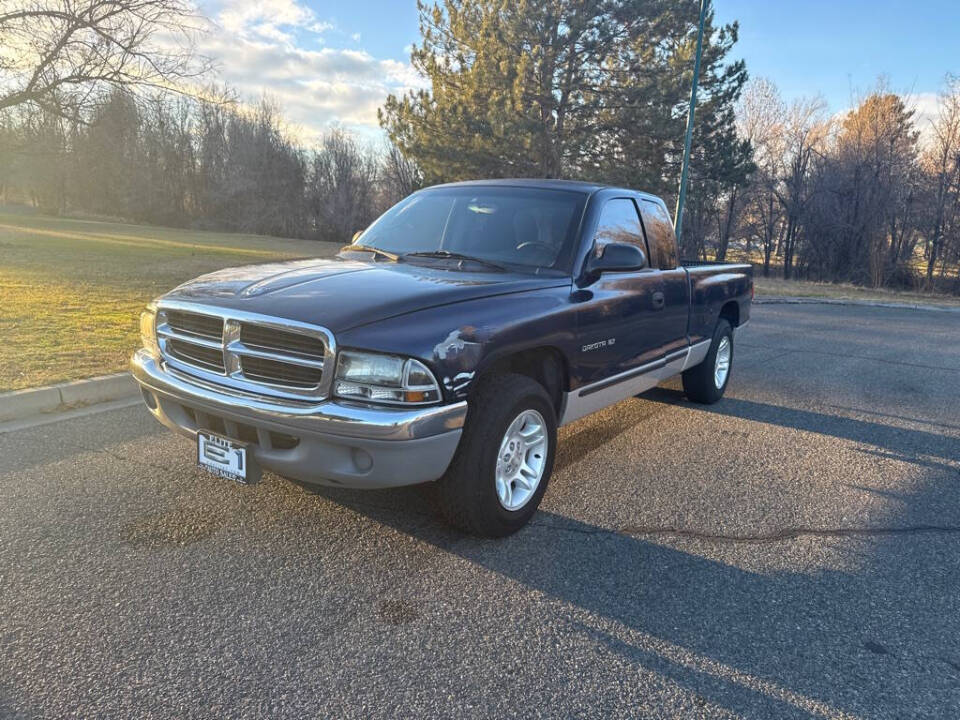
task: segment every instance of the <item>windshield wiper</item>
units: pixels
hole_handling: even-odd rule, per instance
[[[351,244],[341,248],[341,252],[346,251],[359,251],[372,253],[376,256],[384,257],[395,262],[399,260],[399,255],[372,246]]]
[[[410,252],[401,256],[402,258],[413,257],[421,257],[447,259],[451,259],[479,263],[500,271],[506,271],[505,267],[492,261],[460,253],[439,249],[441,250]]]

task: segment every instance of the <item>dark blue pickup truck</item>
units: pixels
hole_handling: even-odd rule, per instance
[[[534,514],[546,489],[556,453],[557,427],[641,392],[678,373],[690,400],[709,404],[720,399],[729,380],[736,330],[748,322],[753,289],[750,265],[679,262],[675,235],[663,201],[633,190],[569,181],[495,180],[440,185],[414,193],[389,210],[332,259],[295,261],[222,270],[186,283],[154,301],[141,316],[142,347],[131,361],[148,409],[164,424],[195,439],[198,463],[217,474],[244,482],[256,482],[261,466],[301,483],[367,488],[434,482],[442,509],[451,522],[478,535],[501,536],[517,530]]]

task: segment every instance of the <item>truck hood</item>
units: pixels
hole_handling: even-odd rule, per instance
[[[465,272],[405,263],[348,261],[337,258],[302,260],[229,268],[201,276],[179,286],[161,299],[173,299],[257,313],[324,326],[335,333],[395,316],[442,305],[498,295],[568,285],[570,279],[503,272]]]

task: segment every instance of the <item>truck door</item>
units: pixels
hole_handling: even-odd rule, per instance
[[[584,290],[584,299],[578,313],[579,358],[580,376],[585,385],[596,383],[656,361],[666,353],[666,347],[675,340],[673,324],[665,321],[666,295],[662,272],[649,266],[639,271],[605,272]],[[628,197],[608,199],[602,209],[593,240],[592,253],[606,243],[615,241],[636,244],[650,258],[635,200]]]

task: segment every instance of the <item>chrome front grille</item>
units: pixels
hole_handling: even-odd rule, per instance
[[[157,312],[156,329],[158,342],[165,361],[174,368],[205,380],[255,394],[305,400],[326,398],[331,383],[335,347],[332,335],[323,327],[238,311],[176,302],[161,302]]]

